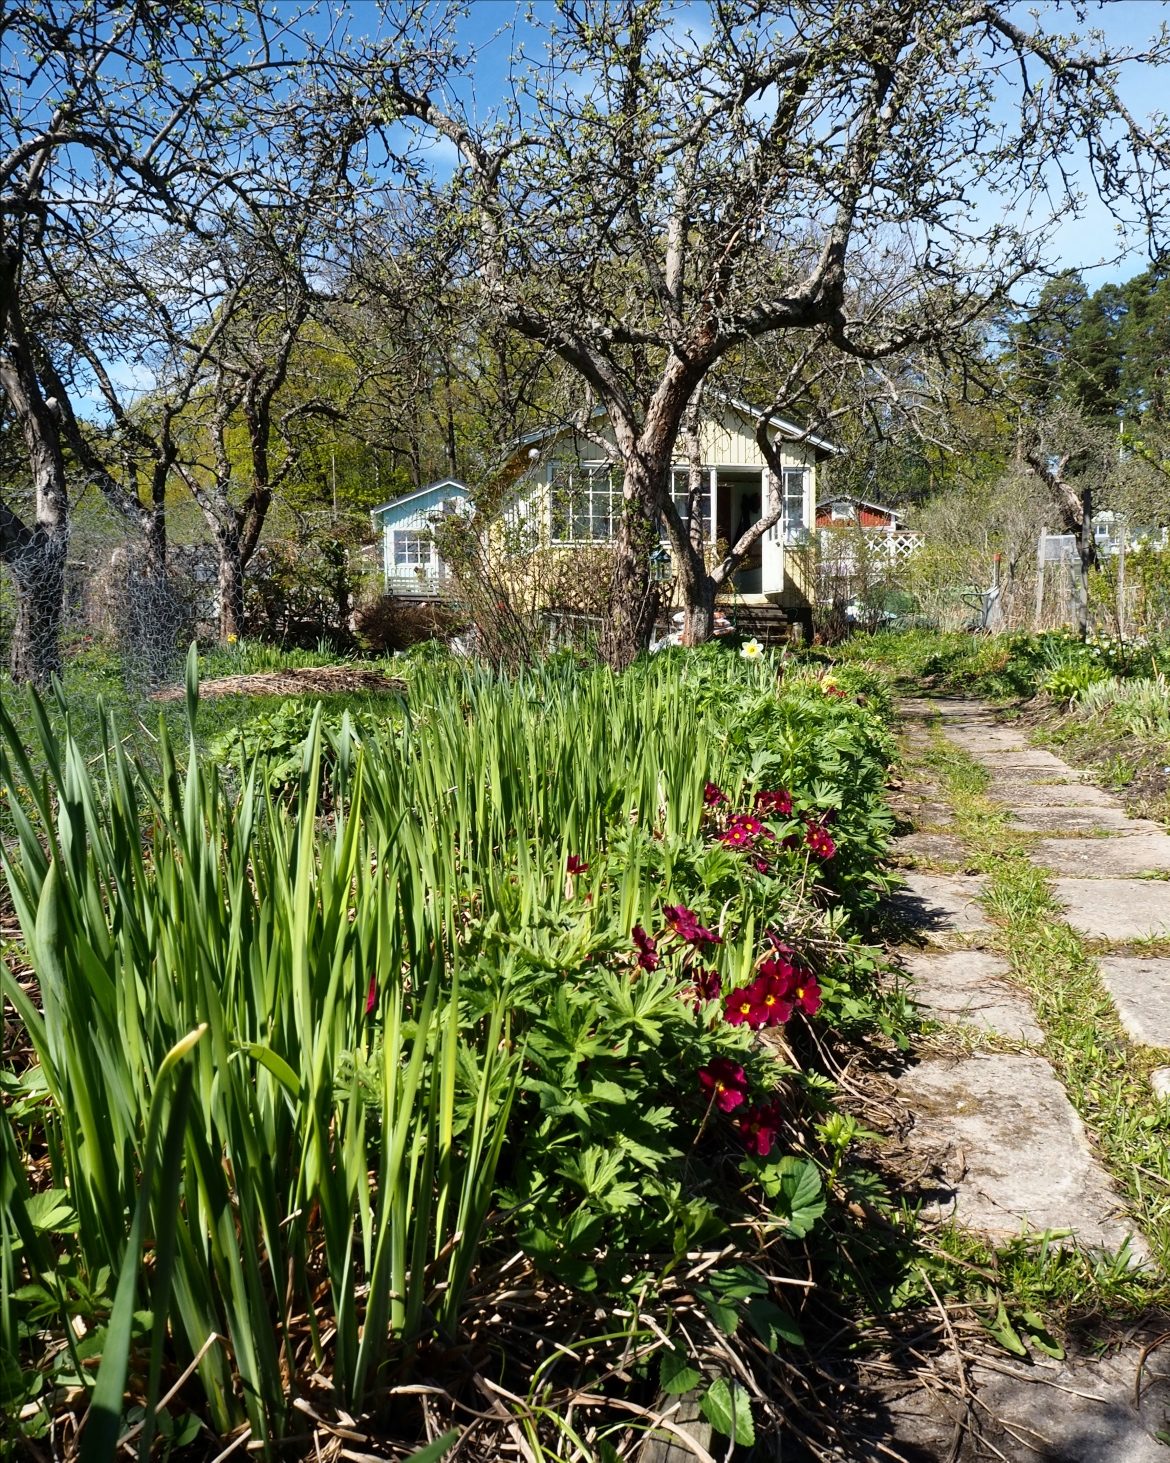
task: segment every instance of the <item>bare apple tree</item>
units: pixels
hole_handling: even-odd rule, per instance
[[[565,361],[605,413],[622,472],[623,514],[617,534],[613,605],[619,659],[628,660],[647,640],[649,552],[664,522],[688,593],[692,639],[708,631],[708,587],[669,487],[678,435],[695,392],[738,347],[778,333],[794,338],[793,357],[817,361],[827,351],[870,362],[953,340],[1042,266],[1053,219],[1080,211],[1076,160],[1086,154],[1096,190],[1118,217],[1157,231],[1165,206],[1165,143],[1126,108],[1122,94],[1126,64],[1163,65],[1170,51],[1165,33],[1140,51],[1111,48],[1099,33],[1077,40],[1045,27],[1059,7],[1025,22],[1011,6],[957,0],[832,0],[720,0],[707,6],[568,0],[535,16],[534,60],[515,52],[499,107],[471,104],[458,72],[469,63],[437,23],[435,6],[385,7],[390,34],[355,60],[354,94],[379,98],[388,146],[416,132],[419,207],[394,216],[447,230],[501,322]],[[401,64],[402,37],[413,25],[429,32],[426,68]],[[458,159],[449,178],[434,168],[436,138]],[[803,394],[785,381],[778,409]]]

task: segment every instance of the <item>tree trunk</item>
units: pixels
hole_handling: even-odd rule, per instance
[[[1079,566],[1078,600],[1076,609],[1078,637],[1083,640],[1087,639],[1089,628],[1089,575],[1091,568],[1095,566],[1097,557],[1092,525],[1092,500],[1091,489],[1087,487],[1082,491],[1079,532],[1077,537]]]
[[[244,610],[243,601],[244,567],[237,538],[233,536],[217,538],[217,547],[219,555],[218,584],[220,601],[219,616],[219,634],[222,642],[237,639],[243,634]]]
[[[61,670],[60,631],[63,616],[67,530],[63,527],[49,531],[39,525],[27,546],[5,560],[17,587],[18,603],[11,644],[10,667],[13,680],[43,686]]]
[[[714,611],[717,586],[702,560],[685,551],[677,558],[683,602],[684,617],[682,631],[682,645],[696,646],[710,641],[714,632]]]
[[[623,483],[623,511],[616,537],[611,599],[612,619],[604,650],[605,658],[615,669],[624,669],[649,645],[658,607],[658,595],[650,577],[650,553],[657,539],[652,512],[658,495],[653,472],[640,457],[626,465]]]

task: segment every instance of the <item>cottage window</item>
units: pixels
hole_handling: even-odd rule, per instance
[[[783,521],[784,541],[789,544],[799,542],[805,535],[808,527],[805,512],[805,486],[806,470],[802,468],[785,468],[782,475]]]
[[[684,523],[688,522],[689,500],[689,468],[674,468],[672,474],[672,499]],[[702,469],[703,486],[699,498],[699,508],[702,526],[702,537],[705,541],[711,537],[711,517],[710,470]]]
[[[432,546],[429,535],[425,532],[414,530],[394,530],[393,541],[394,548],[393,561],[396,568],[412,568],[430,565],[431,560]]]
[[[612,541],[615,517],[615,504],[620,518],[621,492],[620,485],[615,485],[613,473],[607,465],[575,467],[558,471],[550,484],[550,538],[553,543],[603,543]]]

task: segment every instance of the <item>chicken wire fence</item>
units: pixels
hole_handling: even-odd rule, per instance
[[[64,559],[60,645],[64,655],[85,646],[102,645],[116,654],[127,692],[138,698],[181,675],[185,648],[208,614],[217,576],[206,555],[182,546],[172,547],[165,572],[154,566],[135,531],[99,500],[73,515]],[[58,555],[44,554],[40,565],[27,557],[21,566],[21,584],[10,566],[0,567],[0,663],[10,664],[23,592],[34,601],[40,591],[51,595],[62,574]],[[41,661],[48,646],[34,644],[38,633],[51,638],[54,628],[41,617],[33,616],[27,632],[33,640],[31,660]]]

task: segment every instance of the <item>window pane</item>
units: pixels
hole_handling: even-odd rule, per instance
[[[784,514],[785,537],[792,538],[803,532],[808,527],[805,520],[804,501],[805,474],[804,469],[785,469],[783,476]]]
[[[689,498],[689,470],[675,468],[672,474],[672,499],[685,524],[688,518]],[[705,539],[710,536],[710,507],[709,472],[704,470],[702,476],[703,485],[698,502],[699,515],[702,525],[702,534]]]
[[[431,546],[427,535],[416,531],[398,530],[394,532],[394,562],[396,566],[411,567],[429,563]]]

